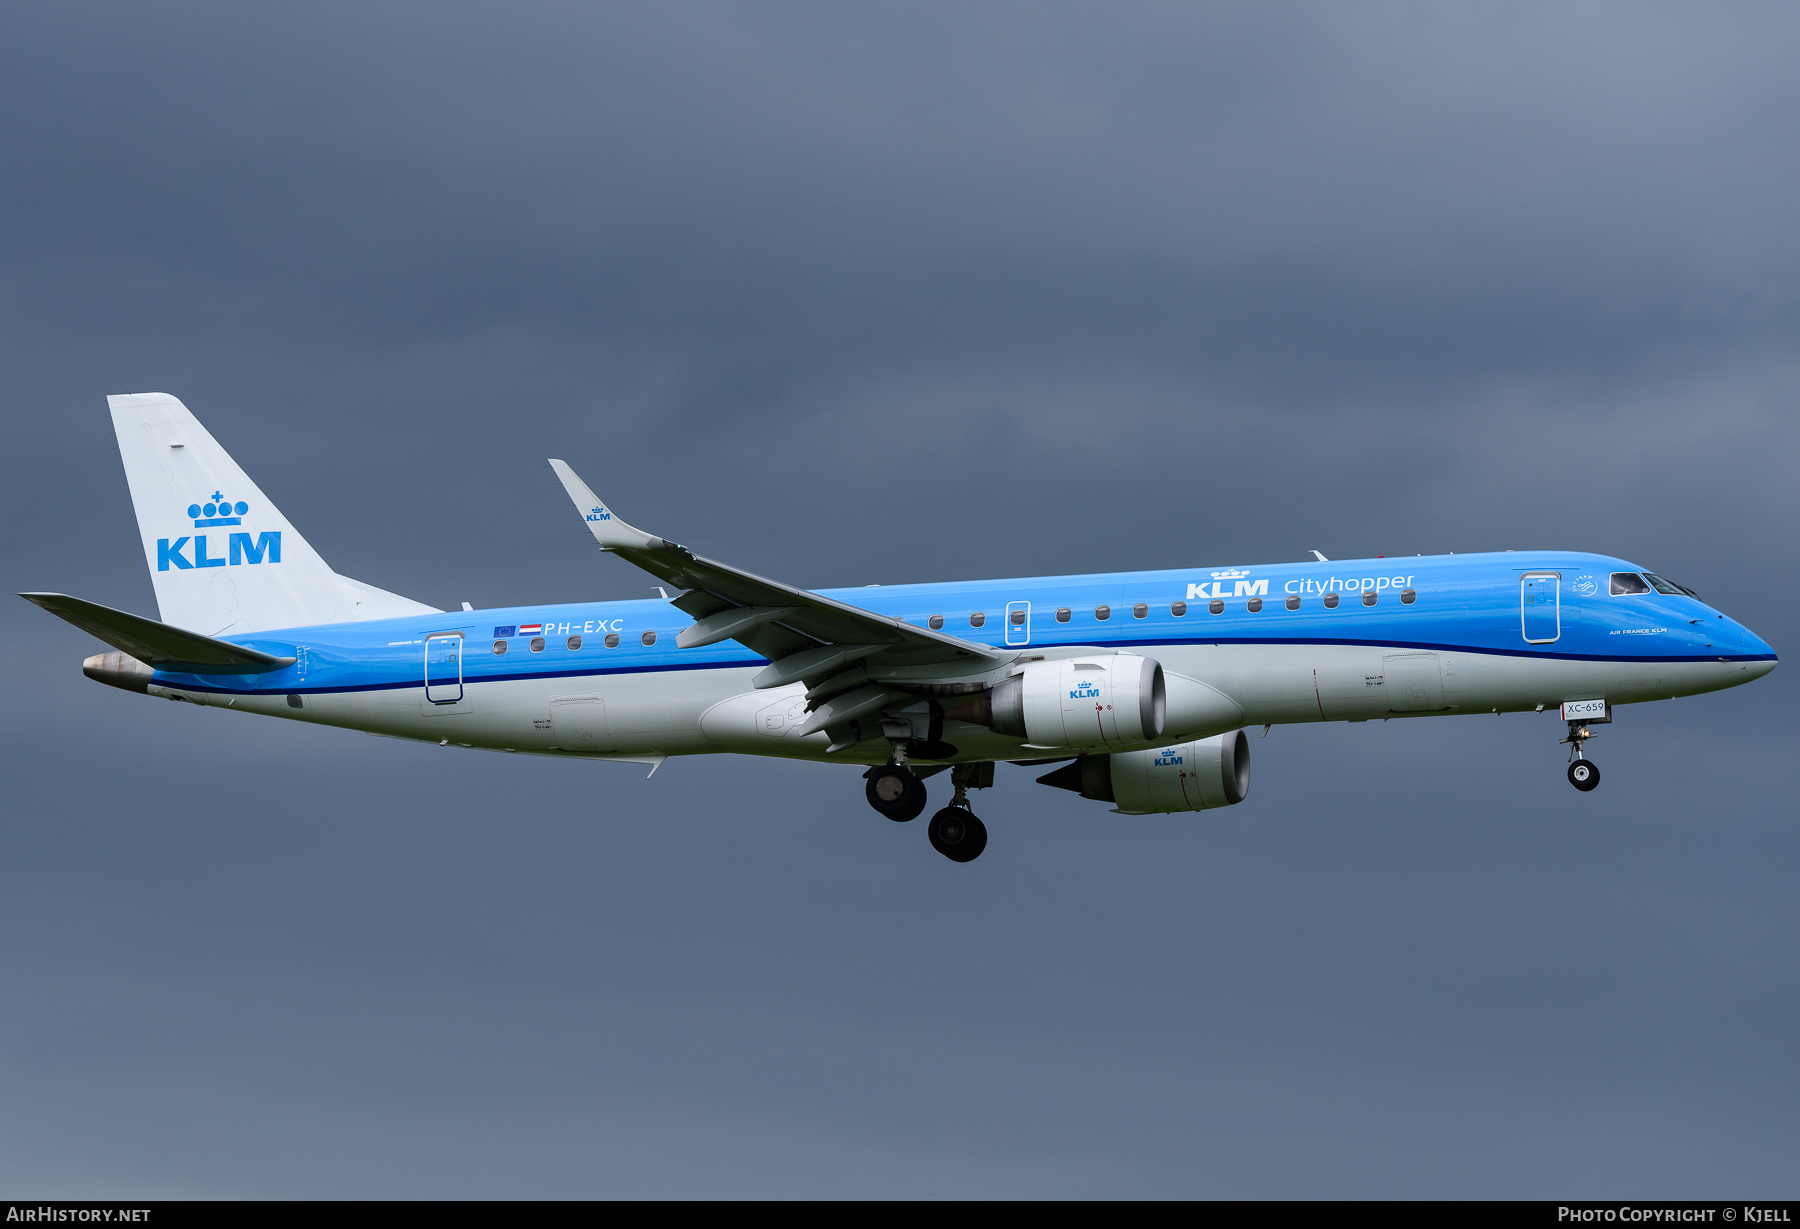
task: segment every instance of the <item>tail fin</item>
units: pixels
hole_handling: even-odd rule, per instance
[[[163,622],[211,636],[430,613],[437,609],[336,574],[177,398],[161,392],[108,396],[109,405]]]

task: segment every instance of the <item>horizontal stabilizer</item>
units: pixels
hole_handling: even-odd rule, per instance
[[[56,593],[24,593],[20,596],[155,669],[163,671],[212,675],[268,673],[294,664],[294,657],[277,657],[87,601]]]

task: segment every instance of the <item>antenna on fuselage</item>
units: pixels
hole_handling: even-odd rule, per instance
[[[1326,556],[1315,549],[1311,551],[1318,562],[1329,562]]]

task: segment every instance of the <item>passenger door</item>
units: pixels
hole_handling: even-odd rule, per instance
[[[428,636],[425,647],[424,676],[427,705],[456,705],[464,699],[462,670],[463,640],[461,632]]]
[[[1521,625],[1523,638],[1528,644],[1554,644],[1561,637],[1560,594],[1560,574],[1553,572],[1524,573],[1521,579]]]

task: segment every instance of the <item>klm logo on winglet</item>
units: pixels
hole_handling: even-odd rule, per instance
[[[608,521],[612,519],[610,512],[602,506],[594,506],[586,515],[586,520],[591,522]]]
[[[1230,597],[1267,597],[1269,582],[1266,578],[1254,581],[1248,580],[1249,572],[1235,569],[1211,572],[1212,579],[1210,587],[1205,583],[1188,585],[1186,597],[1190,600]],[[1225,584],[1231,584],[1233,588],[1226,590]]]
[[[162,571],[242,565],[281,562],[281,531],[262,531],[258,536],[244,531],[228,535],[226,556],[210,556],[208,535],[202,534],[180,537],[172,542],[167,538],[158,539],[157,571]],[[221,492],[215,491],[204,504],[190,504],[186,511],[196,529],[239,525],[249,509],[245,501],[231,502]],[[191,547],[192,559],[182,552]]]

